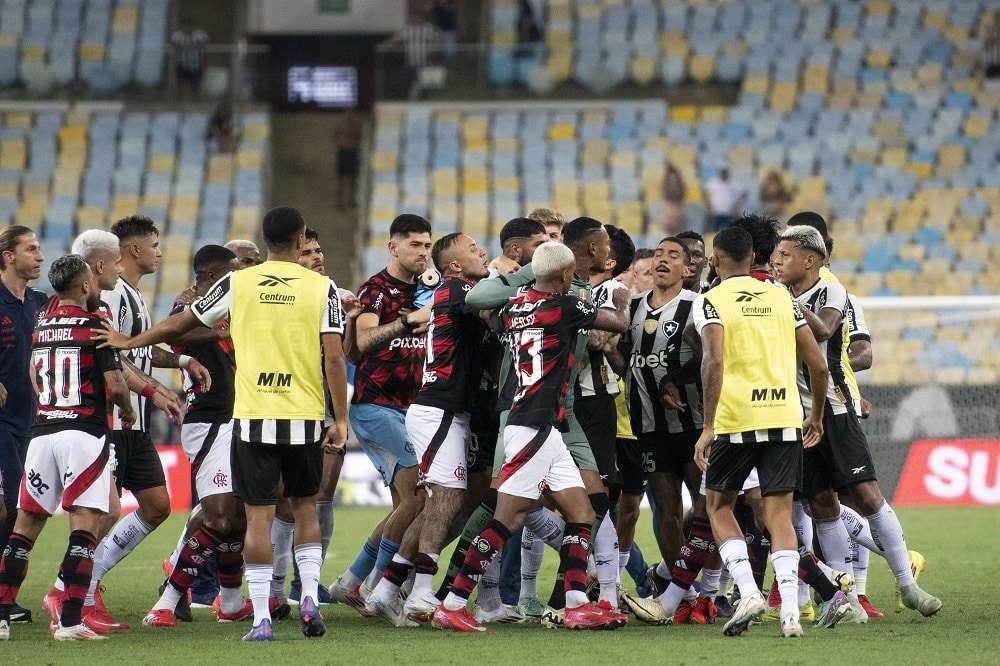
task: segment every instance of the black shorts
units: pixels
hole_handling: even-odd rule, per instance
[[[494,458],[500,430],[500,413],[496,410],[497,402],[497,389],[476,390],[473,407],[470,417],[470,428],[471,434],[467,450],[467,474],[483,473],[493,465]]]
[[[302,445],[283,445],[261,444],[234,439],[232,450],[232,466],[234,495],[248,505],[275,505],[279,496],[279,481],[283,482],[284,488],[282,496],[292,498],[310,497],[318,493],[321,484],[324,454],[319,441]]]
[[[357,148],[340,148],[337,153],[337,172],[338,176],[357,176],[359,172],[359,153]]]
[[[617,431],[617,414],[614,395],[595,395],[575,398],[574,413],[588,441],[597,465],[597,469],[605,486],[614,485],[617,476],[616,453],[615,443]]]
[[[167,485],[161,461],[149,434],[143,431],[133,430],[112,430],[110,436],[110,441],[114,444],[116,463],[115,473],[118,492],[120,496],[124,488],[134,492]]]
[[[644,495],[646,490],[646,476],[652,468],[651,454],[640,449],[638,440],[619,438],[616,441],[617,462],[620,478],[621,492],[633,495]]]
[[[709,458],[709,464],[706,474],[706,489],[717,491],[740,491],[751,470],[756,466],[762,495],[773,495],[795,492],[801,486],[803,453],[801,439],[794,441],[771,441],[732,443],[724,436],[714,440]]]
[[[676,433],[651,432],[637,435],[640,451],[648,453],[649,469],[646,473],[670,472],[683,479],[685,475],[687,465],[694,461],[694,449],[700,435],[700,429],[686,432]]]
[[[829,489],[840,490],[855,483],[877,479],[876,473],[869,449],[867,439],[862,430],[857,416],[852,410],[844,414],[824,413],[824,435],[818,445],[805,451],[804,462],[803,493],[809,499],[817,493]]]

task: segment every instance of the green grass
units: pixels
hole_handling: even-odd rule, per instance
[[[997,663],[1000,643],[992,622],[1000,561],[997,549],[1000,512],[990,508],[899,509],[910,547],[920,550],[929,562],[920,584],[945,601],[939,617],[923,618],[914,612],[894,613],[893,581],[881,558],[872,557],[868,594],[887,617],[864,626],[841,626],[832,631],[807,628],[805,637],[796,641],[778,638],[777,623],[767,623],[738,638],[724,638],[721,624],[653,627],[634,622],[617,632],[548,631],[536,625],[498,627],[493,635],[461,635],[434,631],[429,627],[396,630],[377,620],[365,620],[345,606],[323,606],[329,633],[322,640],[304,640],[295,621],[277,622],[275,644],[244,644],[239,640],[249,625],[216,624],[209,610],[195,610],[195,622],[172,629],[142,628],[140,619],[155,601],[162,576],[161,561],[174,545],[184,517],[174,516],[106,577],[106,602],[113,613],[133,627],[100,643],[63,644],[52,641],[40,602],[51,582],[66,545],[67,519],[53,519],[33,552],[31,569],[18,601],[36,612],[33,625],[14,624],[10,643],[0,645],[5,664],[122,663],[155,664],[198,664],[259,659],[258,663],[405,664],[561,664],[823,664],[866,663],[878,665],[907,664]],[[333,551],[321,578],[326,584],[344,570],[381,512],[373,509],[338,509]],[[548,554],[539,589],[550,589],[555,558]],[[637,539],[652,553],[647,518]]]

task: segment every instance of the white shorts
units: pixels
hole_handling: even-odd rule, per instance
[[[111,487],[111,474],[106,437],[99,437],[77,430],[66,430],[32,438],[28,447],[18,508],[31,512],[53,515],[61,505],[67,510],[74,506],[94,509],[107,513],[109,506],[109,498]]]
[[[183,423],[181,433],[182,445],[186,456],[192,467],[196,491],[199,498],[233,492],[232,477],[231,454],[233,434],[233,421],[221,424],[205,423]]]
[[[759,487],[760,485],[759,479],[756,467],[753,467],[750,472],[742,487],[741,494]],[[700,495],[706,495],[706,474],[704,471],[701,478]]]
[[[564,442],[561,434],[556,428],[549,428],[547,437],[539,442],[542,433],[539,429],[514,425],[506,425],[503,432],[504,444],[504,463],[500,471],[498,492],[530,499],[538,499],[545,490],[556,492],[573,487],[584,487],[579,470]]]
[[[407,410],[405,420],[407,436],[414,448],[419,470],[419,486],[430,492],[427,484],[463,490],[467,488],[467,443],[470,433],[470,413],[454,414],[435,407],[413,404]]]

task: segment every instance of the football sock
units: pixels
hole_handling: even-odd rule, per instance
[[[321,541],[321,550],[322,558],[325,560],[334,529],[335,522],[334,507],[332,500],[319,500],[315,503],[320,527]]]
[[[182,548],[177,561],[168,578],[169,583],[154,606],[153,610],[162,609],[174,610],[181,595],[187,591],[198,574],[199,570],[223,541],[223,536],[217,532],[203,525],[199,530],[186,540]]]
[[[242,530],[230,533],[216,551],[218,564],[217,575],[220,586],[219,592],[221,611],[228,613],[234,613],[242,609],[244,603],[241,588],[244,575],[243,542],[246,535]]]
[[[910,566],[908,550],[904,538],[901,526],[895,513],[887,502],[883,502],[882,506],[874,513],[866,517],[871,528],[872,536],[875,543],[882,547],[876,552],[885,558],[900,588],[914,584],[914,577]]]
[[[15,601],[26,574],[31,550],[35,543],[23,535],[13,532],[10,536],[5,548],[3,557],[0,561],[0,620],[10,621],[10,610]]]
[[[532,597],[538,598],[537,583],[537,575],[541,567],[544,554],[545,542],[536,536],[533,531],[525,528],[522,536],[521,547],[521,562],[520,595],[521,600]]]
[[[655,571],[656,575],[660,577],[663,581],[670,581],[672,576],[672,570],[662,559],[657,565]]]
[[[419,596],[432,593],[433,576],[437,574],[438,570],[438,561],[440,557],[438,553],[418,553],[414,559],[415,579],[411,595]]]
[[[367,579],[369,587],[374,588],[382,577],[393,556],[399,551],[400,544],[388,538],[383,535],[379,546],[378,555],[373,569]]]
[[[257,626],[265,619],[270,620],[269,601],[269,594],[272,575],[272,564],[247,564],[245,568],[248,590],[253,605],[254,613],[253,626]]]
[[[378,582],[372,592],[372,596],[387,603],[393,596],[398,596],[401,587],[406,580],[411,569],[413,569],[413,563],[398,553],[396,553],[387,567],[383,576]]]
[[[500,595],[499,584],[502,557],[504,550],[501,554],[493,559],[483,573],[480,583],[476,603],[482,609],[488,611],[493,611],[498,609],[503,603]]]
[[[450,590],[443,602],[446,609],[454,611],[463,608],[467,604],[469,596],[482,576],[486,567],[495,557],[512,533],[501,523],[494,519],[483,532],[472,540],[460,572],[455,578]]]
[[[595,567],[600,588],[600,600],[608,601],[612,607],[617,607],[618,561],[617,554],[619,553],[617,533],[610,515],[606,512],[595,537],[594,554]]]
[[[273,567],[272,580],[270,586],[270,596],[282,600],[286,599],[285,585],[290,561],[292,557],[292,552],[295,524],[275,516],[271,529],[271,539],[273,551]]]
[[[772,553],[771,558],[781,597],[781,607],[780,614],[782,618],[792,615],[797,617],[799,613],[798,608],[798,573],[800,554],[794,550],[782,550]]]
[[[493,503],[483,503],[473,512],[467,521],[465,527],[451,556],[445,578],[437,593],[438,598],[443,600],[447,594],[455,578],[459,573],[464,563],[468,548],[477,536],[490,526],[492,521],[495,504],[495,499]]]
[[[645,584],[646,580],[646,573],[648,569],[648,565],[644,559],[642,551],[634,541],[629,550],[629,555],[626,570],[635,583],[639,585]]]
[[[197,521],[200,523],[200,519],[202,512],[202,508],[199,502],[191,511],[187,520],[180,532],[178,540],[173,551],[170,555],[170,561],[171,565],[176,565],[177,559],[184,544],[187,538],[188,528]]]
[[[700,596],[713,599],[720,594],[720,580],[722,571],[719,569],[702,569]]]
[[[815,521],[816,535],[821,547],[826,562],[831,568],[843,571],[851,570],[850,553],[850,538],[842,521],[838,517],[830,520]]]
[[[719,594],[723,596],[728,594],[732,581],[731,575],[728,569],[723,564],[719,580]]]
[[[719,552],[726,566],[736,583],[742,598],[747,598],[760,593],[755,581],[753,571],[750,564],[746,543],[741,538],[730,538],[719,545]]]
[[[565,527],[562,547],[560,551],[560,571],[563,575],[565,594],[565,607],[570,608],[577,608],[588,602],[586,594],[587,576],[586,572],[588,551],[587,546],[590,540],[592,532],[591,526],[583,523],[567,523]]]
[[[857,559],[854,563],[854,569],[855,591],[860,595],[866,595],[867,574],[868,572],[871,551],[863,547],[859,547],[857,554]]]
[[[558,552],[561,547],[562,536],[565,525],[565,521],[550,509],[544,507],[525,515],[525,529],[533,532],[535,536]]]
[[[619,577],[619,581],[626,570],[627,570],[631,552],[630,550],[624,550],[626,551],[619,550],[618,559]]]
[[[880,550],[874,539],[869,521],[854,510],[841,503],[841,512],[840,516],[850,537],[859,544],[869,550],[878,552]]]
[[[102,540],[95,552],[94,566],[92,579],[84,605],[89,606],[94,604],[94,596],[98,582],[119,562],[132,552],[154,528],[143,520],[140,509],[122,517],[107,536]]]
[[[360,585],[369,574],[374,567],[378,552],[378,546],[369,540],[366,540],[362,549],[348,569],[342,576],[342,581],[350,590]]]
[[[80,624],[83,603],[91,580],[93,568],[93,555],[96,542],[95,537],[89,532],[81,530],[75,530],[70,534],[68,546],[62,564],[63,577],[66,583],[65,597],[59,622],[66,627]]]
[[[321,568],[323,563],[321,545],[316,542],[298,545],[294,549],[295,559],[299,569],[302,586],[300,600],[310,596],[318,605],[319,601],[318,587]]]

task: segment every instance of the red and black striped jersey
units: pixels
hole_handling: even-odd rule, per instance
[[[71,305],[51,307],[51,303],[39,320],[32,337],[32,363],[34,367],[38,401],[33,436],[64,430],[81,430],[99,438],[106,435],[111,427],[109,407],[104,372],[121,369],[119,355],[113,348],[97,349],[97,342],[92,339],[91,328],[101,328],[102,319],[99,315]]]
[[[228,423],[232,418],[235,395],[235,350],[231,339],[221,339],[215,341],[199,343],[185,346],[172,345],[172,351],[195,358],[207,369],[211,377],[211,389],[206,392],[203,386],[193,381],[187,371],[182,370],[184,385],[188,400],[184,419],[184,423]],[[187,306],[178,306],[171,311],[171,316],[188,308]],[[226,320],[215,325],[229,325]]]
[[[516,365],[517,387],[507,424],[539,428],[552,424],[564,432],[568,429],[565,405],[569,376],[575,360],[575,351],[578,333],[592,328],[597,312],[595,307],[574,296],[541,292],[531,288],[524,294],[513,299],[493,314],[490,325],[504,340],[511,350]]]
[[[481,344],[485,327],[477,311],[465,304],[465,296],[472,287],[471,283],[459,277],[445,277],[435,292],[432,309],[432,317],[426,338],[426,353],[423,374],[423,383],[413,403],[440,408],[446,412],[461,413],[470,411],[473,391],[478,385],[479,368],[481,368]]]
[[[390,341],[388,347],[363,355],[355,373],[355,388],[352,404],[375,404],[405,409],[412,403],[420,387],[425,354],[425,336],[421,334],[416,335],[406,332]],[[383,270],[362,284],[358,292],[358,297],[364,312],[378,315],[378,325],[383,325],[394,321],[400,317],[402,309],[415,310],[414,300],[417,285],[406,283],[391,276],[387,271]]]

